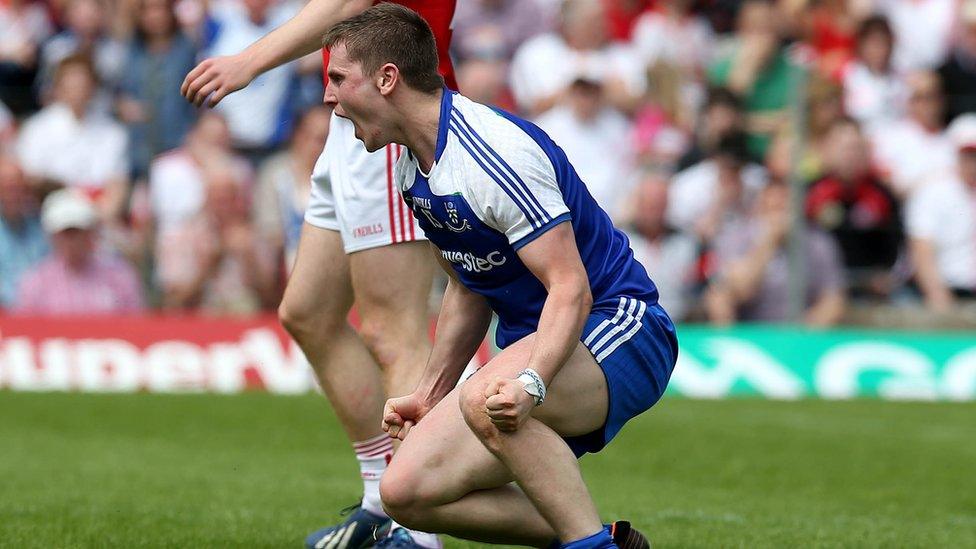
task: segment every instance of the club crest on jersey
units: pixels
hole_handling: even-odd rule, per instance
[[[460,219],[457,208],[453,202],[448,201],[444,204],[448,215],[447,228],[453,232],[459,233],[471,229],[470,222],[466,219]]]

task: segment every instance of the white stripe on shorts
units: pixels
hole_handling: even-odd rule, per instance
[[[626,332],[613,341],[610,345],[606,347],[596,355],[596,360],[599,362],[603,360],[611,354],[621,345],[633,337],[642,326],[642,322],[641,319],[646,310],[646,303],[640,300],[639,304],[639,308],[635,319],[636,323]]]

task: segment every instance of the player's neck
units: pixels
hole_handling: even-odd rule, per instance
[[[402,135],[399,142],[407,147],[419,161],[420,167],[424,172],[429,172],[433,165],[435,160],[443,90],[438,90],[435,94],[414,93],[405,104],[400,131]]]

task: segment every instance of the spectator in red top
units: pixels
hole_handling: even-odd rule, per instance
[[[839,244],[851,289],[855,294],[884,295],[889,293],[893,285],[890,270],[897,260],[902,246],[903,236],[897,201],[870,169],[870,157],[866,141],[856,121],[849,118],[842,118],[833,124],[828,133],[825,160],[827,175],[810,186],[806,200],[806,214],[810,222],[833,234]]]
[[[609,35],[613,40],[620,41],[630,41],[632,36],[636,20],[640,17],[642,13],[651,8],[652,4],[651,0],[604,0]]]
[[[825,0],[814,3],[798,14],[805,39],[816,55],[816,63],[821,75],[832,79],[839,80],[842,68],[854,55],[856,40],[855,35],[860,14],[854,12],[851,8],[852,3],[845,0]]]

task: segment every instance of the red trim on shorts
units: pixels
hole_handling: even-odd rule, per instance
[[[391,146],[387,145],[386,149],[387,159],[387,176],[388,198],[389,219],[390,223],[391,243],[397,243],[396,236],[394,213],[394,201],[392,155]]]

